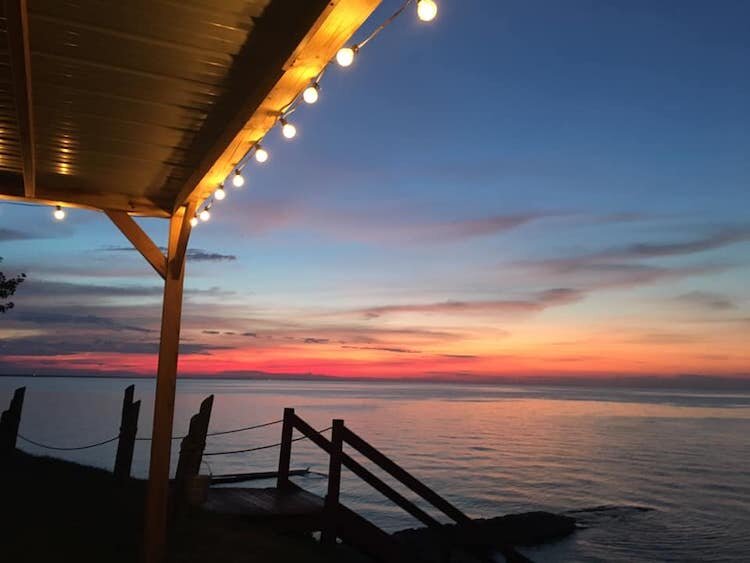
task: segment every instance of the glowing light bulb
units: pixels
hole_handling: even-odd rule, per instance
[[[314,82],[306,88],[303,92],[303,98],[306,103],[310,104],[314,104],[318,100],[319,96],[319,88],[318,83]]]
[[[280,121],[282,125],[282,133],[285,138],[290,139],[294,138],[297,132],[296,127],[292,124],[288,122],[282,117]]]
[[[418,0],[417,5],[417,14],[420,20],[427,22],[432,21],[436,17],[438,9],[437,5],[434,0]]]
[[[232,181],[233,186],[238,188],[243,186],[245,182],[244,178],[241,173],[239,169],[235,169],[235,175],[233,176]]]
[[[191,227],[194,227],[198,225],[199,221],[197,217],[195,216],[194,216],[190,218],[189,222]]]
[[[62,206],[56,206],[56,208],[54,212],[53,211],[53,216],[56,220],[60,221],[64,219],[66,215],[66,212],[60,207]]]
[[[199,217],[201,221],[205,222],[209,220],[211,216],[209,210],[205,209],[200,212]]]
[[[259,145],[258,144],[255,153],[255,158],[257,162],[262,163],[266,162],[267,161],[269,156],[267,151]]]
[[[349,67],[353,63],[356,52],[356,47],[343,47],[337,52],[336,59],[337,63],[342,67]]]
[[[220,186],[214,193],[214,198],[219,201],[225,199],[226,195],[226,193],[224,189]]]

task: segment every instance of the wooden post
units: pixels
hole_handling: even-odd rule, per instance
[[[8,456],[15,450],[26,387],[21,387],[16,389],[10,403],[9,408],[0,415],[0,456],[4,457]]]
[[[144,562],[149,563],[163,563],[166,553],[166,544],[171,447],[178,355],[186,248],[190,232],[189,220],[194,214],[196,206],[193,202],[186,208],[180,208],[170,219],[167,259],[167,273],[164,289],[161,330],[151,446],[148,487],[147,491],[144,538]]]
[[[288,488],[290,483],[289,478],[289,472],[291,457],[292,439],[294,427],[295,411],[293,408],[285,408],[283,418],[281,444],[280,448],[278,472],[277,483],[277,489],[283,489]]]
[[[191,417],[188,434],[181,440],[180,454],[176,471],[174,487],[175,491],[175,510],[179,511],[185,506],[192,479],[199,474],[203,453],[205,449],[206,440],[214,396],[210,395],[202,402],[198,413]]]
[[[114,477],[119,481],[127,481],[130,477],[137,430],[139,413],[141,401],[133,401],[134,395],[134,385],[130,385],[125,389],[122,410],[120,431],[114,469]]]
[[[337,534],[336,526],[338,514],[343,450],[344,420],[339,419],[334,419],[332,423],[332,434],[329,463],[328,482],[328,488],[325,500],[325,526],[321,536],[321,544],[331,546],[335,545]]]

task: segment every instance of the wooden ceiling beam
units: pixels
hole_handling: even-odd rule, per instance
[[[17,114],[17,121],[21,152],[22,156],[24,191],[26,197],[31,198],[36,195],[36,169],[32,91],[31,65],[27,0],[3,0],[7,25],[8,47],[13,91]]]
[[[250,37],[251,57],[247,75],[248,93],[235,106],[234,112],[224,121],[222,131],[207,148],[194,171],[180,189],[173,205],[173,211],[189,202],[199,203],[208,198],[222,181],[230,174],[240,158],[275,125],[281,110],[286,107],[325,66],[346,43],[382,0],[358,0],[308,1],[305,10],[317,10],[318,18],[306,21],[298,17],[305,32],[296,45],[284,53],[277,53],[278,60],[269,62],[262,75],[256,78],[259,53],[273,52],[267,47],[277,44],[279,33],[289,33],[290,10],[299,13],[301,3],[291,0],[277,1],[270,5],[263,17],[259,19]]]
[[[135,216],[169,218],[171,214],[157,206],[155,202],[142,198],[134,198],[125,195],[106,193],[77,193],[46,192],[40,197],[27,197],[22,194],[16,195],[0,193],[0,201],[4,201],[54,206],[58,205],[68,208],[77,208],[98,211],[114,210],[123,211]]]
[[[151,199],[103,191],[93,192],[73,190],[54,190],[48,189],[44,186],[37,186],[35,197],[26,197],[24,193],[24,185],[22,180],[18,175],[0,173],[0,201],[20,202],[51,206],[58,205],[71,208],[79,208],[100,211],[107,210],[124,211],[132,215],[164,218],[168,218],[171,214]]]

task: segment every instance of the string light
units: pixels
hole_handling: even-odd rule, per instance
[[[436,17],[438,9],[437,4],[432,0],[417,0],[417,14],[420,20],[427,22],[432,21]]]
[[[266,162],[269,156],[268,152],[259,144],[257,143],[255,153],[255,158],[257,162],[262,163]]]
[[[296,110],[302,101],[308,104],[313,104],[318,101],[320,92],[319,82],[327,68],[333,61],[326,64],[304,89],[301,94],[297,94],[288,105],[283,107],[280,111],[279,122],[281,126],[282,134],[286,139],[293,139],[297,133],[296,126],[287,121],[286,117]],[[355,45],[340,48],[335,56],[336,63],[342,67],[348,67],[352,65],[360,50],[404,12],[415,0],[405,0],[400,7],[378,26],[366,37]],[[244,186],[245,180],[241,173],[242,165],[253,151],[257,162],[262,163],[268,161],[269,153],[258,141],[240,160],[232,178],[232,185],[237,188]],[[435,0],[416,0],[416,10],[418,18],[422,21],[427,22],[434,20],[438,12],[438,6]],[[203,210],[190,219],[190,225],[194,227],[198,224],[198,220],[205,222],[209,220],[211,215],[209,211],[214,200],[221,201],[227,196],[222,184],[215,192]],[[54,214],[55,219],[62,220],[65,216],[65,212],[58,206]]]
[[[284,117],[280,118],[280,122],[282,126],[282,133],[285,138],[289,139],[293,139],[296,135],[297,131],[295,126],[287,121]]]
[[[349,67],[353,62],[358,49],[356,45],[352,47],[344,47],[339,50],[336,55],[336,60],[338,64],[342,67]]]
[[[317,82],[314,82],[307,87],[306,87],[304,91],[302,96],[304,101],[309,104],[313,104],[318,101],[319,95],[319,86]]]
[[[239,188],[243,186],[245,182],[244,178],[241,173],[240,169],[236,169],[234,175],[232,179],[232,183],[234,187]]]
[[[66,213],[64,209],[62,209],[62,207],[58,205],[55,209],[53,213],[53,216],[55,220],[61,221],[66,217]]]

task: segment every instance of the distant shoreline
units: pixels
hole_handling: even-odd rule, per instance
[[[520,376],[428,377],[419,377],[405,378],[337,376],[314,374],[277,374],[252,372],[245,374],[194,375],[182,375],[179,379],[210,381],[296,381],[330,383],[340,383],[443,384],[475,385],[574,387],[653,389],[739,391],[750,391],[750,375],[724,376],[686,375],[666,376],[659,375],[647,376]],[[0,378],[67,379],[155,379],[155,376],[127,373],[105,374],[22,374],[0,373]]]

